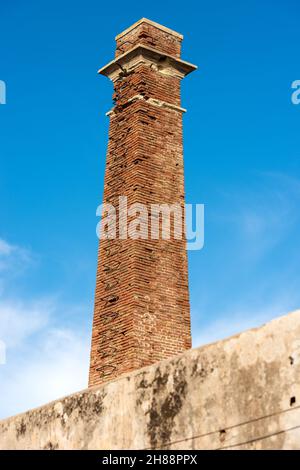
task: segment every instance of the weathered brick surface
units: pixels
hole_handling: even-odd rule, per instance
[[[180,58],[182,35],[179,34],[166,29],[154,23],[146,21],[141,21],[134,25],[131,30],[124,33],[126,34],[121,34],[116,37],[116,57],[131,49],[138,44],[142,44],[159,50],[168,54]]]
[[[191,347],[187,260],[185,239],[175,240],[173,235],[171,240],[131,239],[101,240],[97,273],[89,385],[93,386],[105,382],[125,373],[177,354]],[[176,74],[164,74],[149,63],[140,63],[129,72],[123,66],[114,82],[114,108],[110,114],[110,125],[105,177],[104,200],[118,207],[119,196],[127,196],[129,205],[142,202],[150,209],[150,204],[184,204],[184,182],[182,136],[182,113],[180,109],[162,106],[161,102],[180,107],[180,77]],[[117,40],[117,51],[145,41],[160,50],[179,56],[180,46],[176,36],[143,23]],[[159,100],[160,105],[154,104],[152,100]],[[148,36],[140,35],[146,31]]]

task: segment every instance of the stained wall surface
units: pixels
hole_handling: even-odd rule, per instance
[[[0,449],[146,449],[150,448],[183,449],[300,449],[300,310],[286,316],[276,319],[260,328],[252,330],[219,342],[188,351],[183,354],[121,377],[115,381],[80,392],[26,413],[0,422]]]

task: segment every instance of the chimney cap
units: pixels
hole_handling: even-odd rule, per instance
[[[175,31],[160,24],[150,20],[146,18],[141,18],[140,20],[136,22],[132,25],[116,36],[115,39],[116,40],[120,39],[123,36],[140,25],[140,24],[145,23],[155,27],[172,35],[180,39],[181,40],[183,39],[183,35]]]
[[[99,70],[98,69],[98,73],[108,77],[113,73],[121,68],[133,59],[139,58],[132,63],[131,67],[137,66],[140,62],[140,59],[144,59],[152,62],[160,61],[161,59],[165,59],[173,69],[178,71],[182,78],[191,72],[197,69],[197,66],[178,58],[144,45],[138,44],[135,47],[126,52],[114,59],[106,65]]]

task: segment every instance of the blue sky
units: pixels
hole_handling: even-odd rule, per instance
[[[300,6],[298,0],[278,1],[174,1],[145,3],[116,1],[111,4],[93,0],[16,1],[1,3],[0,34],[0,79],[7,84],[7,104],[0,106],[0,338],[7,346],[7,363],[0,366],[0,418],[22,411],[86,386],[95,279],[97,242],[95,210],[102,197],[108,122],[105,112],[111,107],[112,86],[108,80],[97,75],[97,69],[114,57],[114,36],[142,17],[150,18],[184,34],[183,58],[198,65],[199,69],[184,80],[182,87],[182,105],[189,110],[184,117],[185,169],[187,202],[205,204],[205,246],[203,250],[189,253],[189,265],[193,334],[195,346],[233,334],[300,307],[299,239],[300,167],[299,131],[300,107],[291,103],[291,83],[300,78],[299,55],[299,22]]]

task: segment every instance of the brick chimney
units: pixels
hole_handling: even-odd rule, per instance
[[[96,286],[89,383],[92,386],[114,379],[121,375],[180,353],[191,347],[191,339],[186,244],[184,236],[180,239],[171,231],[171,238],[165,240],[161,232],[157,238],[152,234],[150,223],[160,219],[160,228],[163,224],[159,213],[150,215],[152,204],[175,205],[184,208],[184,182],[182,128],[182,115],[185,110],[180,105],[180,82],[183,77],[197,68],[193,65],[180,59],[181,44],[183,36],[163,26],[143,18],[116,37],[116,58],[98,72],[110,78],[114,85],[114,108],[109,112],[110,124],[104,190],[104,202],[112,204],[121,215],[120,196],[127,197],[127,207],[139,207],[142,203],[149,211],[149,228],[141,229],[139,238],[121,234],[121,220],[116,224],[116,238],[100,240]],[[171,219],[171,229],[175,227],[175,218]],[[131,212],[128,217],[128,224],[133,219]],[[184,211],[180,221],[184,225]]]

